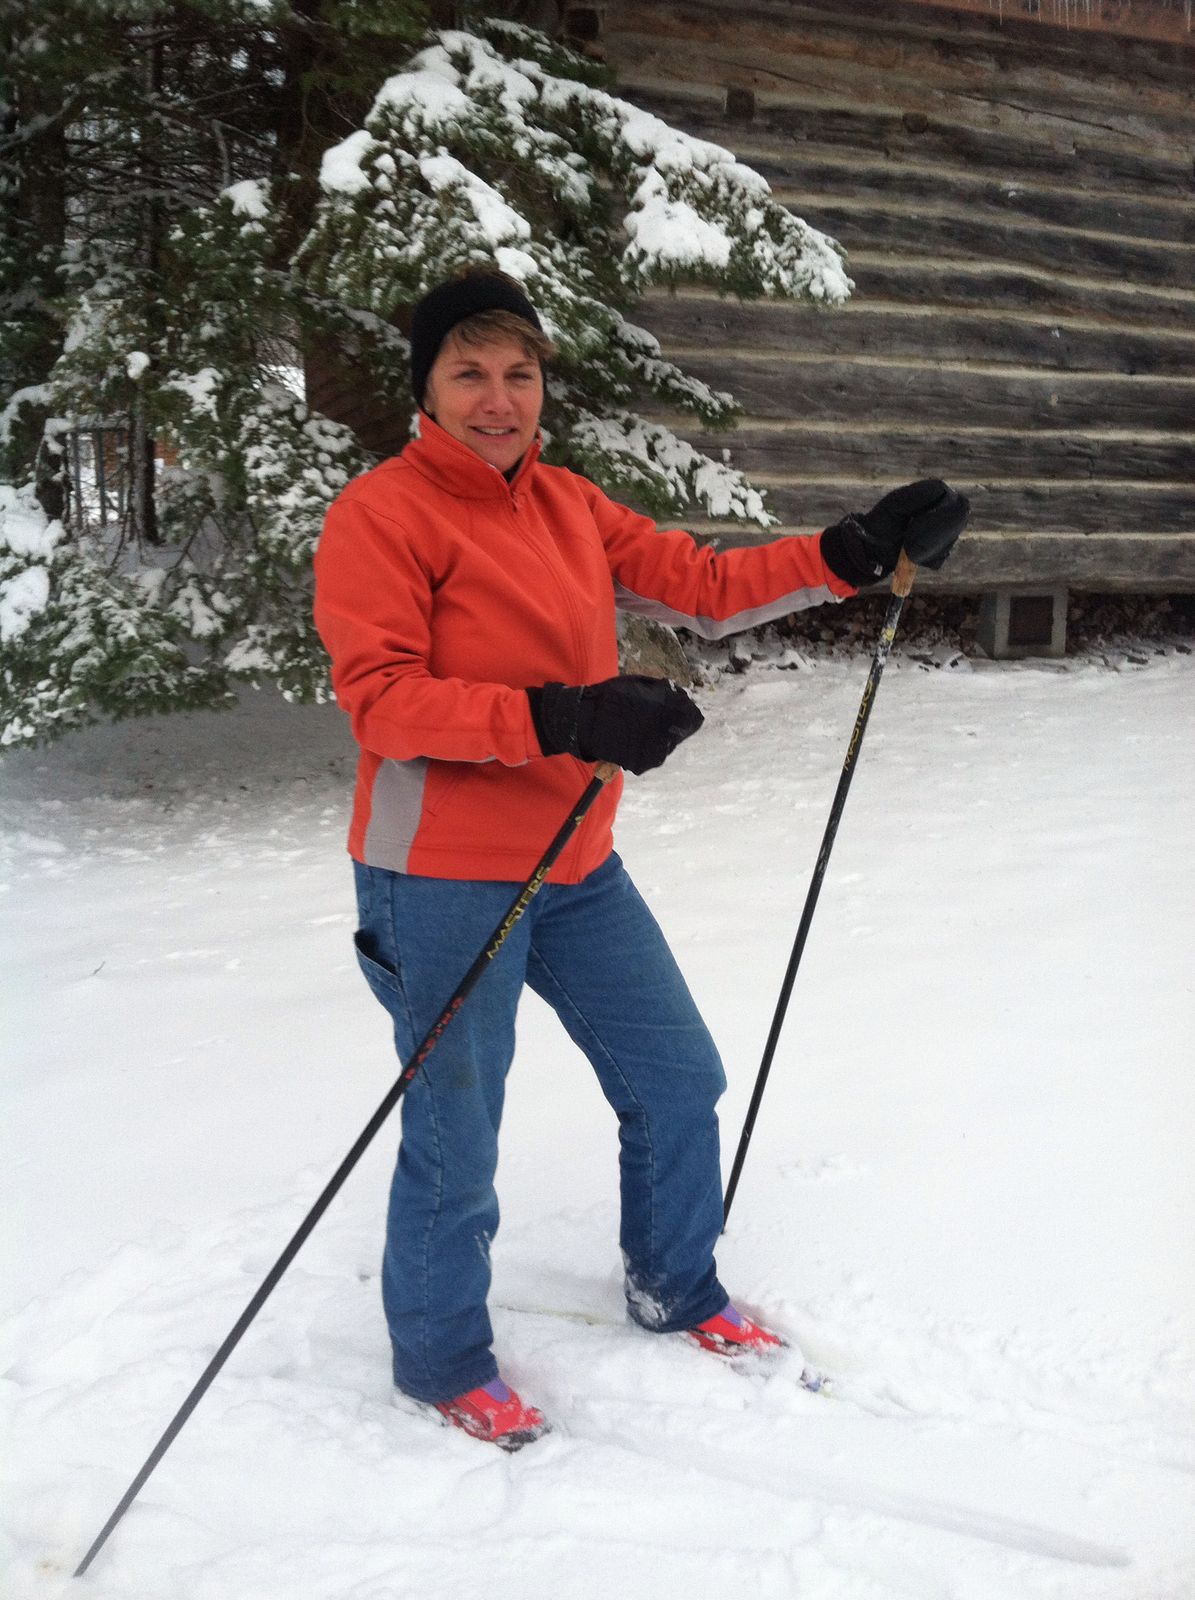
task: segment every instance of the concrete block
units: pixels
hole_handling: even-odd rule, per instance
[[[978,646],[990,659],[1020,659],[1034,657],[1063,657],[1066,651],[1067,590],[1064,585],[1041,588],[1006,588],[987,593],[981,599],[977,641]]]

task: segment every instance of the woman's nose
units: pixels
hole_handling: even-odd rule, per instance
[[[482,399],[483,408],[488,411],[501,412],[513,409],[513,395],[514,391],[501,380],[495,380],[486,385]]]

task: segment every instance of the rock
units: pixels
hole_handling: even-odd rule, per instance
[[[620,613],[618,619],[620,667],[624,673],[635,673],[669,679],[683,687],[692,687],[697,681],[694,671],[686,656],[676,633],[665,624],[629,614]]]

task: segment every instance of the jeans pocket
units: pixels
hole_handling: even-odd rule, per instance
[[[359,929],[354,935],[354,945],[359,966],[373,994],[390,1014],[397,1016],[405,1012],[405,1004],[401,981],[397,972],[378,959],[375,937],[366,929]]]

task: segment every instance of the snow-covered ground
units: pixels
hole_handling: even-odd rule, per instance
[[[827,1397],[800,1388],[797,1355],[766,1379],[622,1325],[615,1245],[615,1129],[584,1064],[540,1003],[528,999],[506,1117],[493,1299],[505,1374],[552,1415],[554,1434],[511,1458],[392,1403],[377,1286],[380,1222],[395,1130],[386,1128],[80,1587],[67,1575],[394,1076],[386,1023],[355,970],[344,834],[352,758],[339,714],[251,696],[240,712],[98,729],[0,768],[6,1257],[2,1288],[3,1594],[15,1600],[86,1591],[101,1600],[518,1600],[678,1599],[727,1594],[826,1600],[1191,1600],[1195,1585],[1194,658],[1173,656],[1120,672],[1093,663],[929,669],[895,658],[883,682],[719,1266],[733,1293],[784,1328],[835,1382]],[[723,1113],[729,1163],[867,668],[860,658],[725,679],[703,694],[709,723],[663,770],[628,786],[620,848],[669,933],[721,1045],[731,1082]]]

